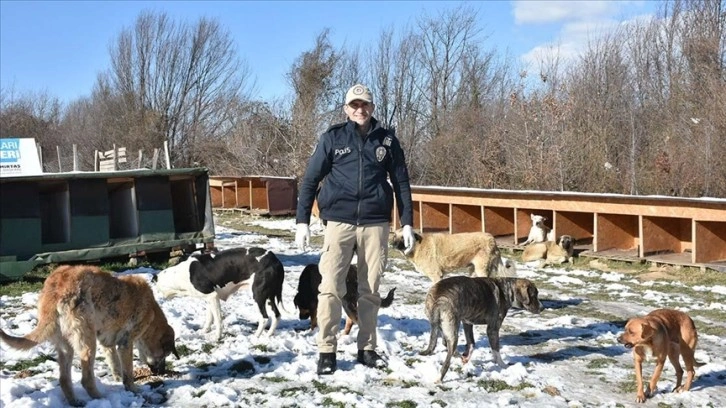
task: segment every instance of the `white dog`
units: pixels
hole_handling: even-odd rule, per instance
[[[527,245],[533,243],[549,241],[555,241],[554,231],[543,223],[548,219],[542,215],[531,214],[530,216],[532,223],[527,240],[520,245]]]

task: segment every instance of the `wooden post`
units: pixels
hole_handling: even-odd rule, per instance
[[[167,169],[171,169],[170,158],[168,143],[168,142],[166,139],[164,142],[164,150],[166,158],[166,165]]]
[[[36,146],[40,163],[41,168],[41,172],[44,172],[42,149],[41,145],[38,143],[36,143]]]
[[[116,144],[113,144],[113,171],[117,171],[118,169],[118,152]]]
[[[157,169],[158,160],[159,152],[159,148],[155,148],[154,151],[154,153],[152,161],[152,169],[155,170]]]
[[[143,154],[143,150],[141,149],[139,149],[138,154],[138,161],[137,168],[143,168],[142,166]]]
[[[77,145],[75,144],[72,145],[73,151],[73,171],[78,171],[77,149]]]
[[[94,150],[94,171],[100,171],[99,166],[99,154],[98,150]]]
[[[62,172],[61,156],[60,151],[60,147],[58,146],[56,146],[58,163],[59,167],[58,171],[59,173]]]

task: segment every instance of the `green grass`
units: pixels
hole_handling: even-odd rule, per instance
[[[267,345],[263,344],[256,344],[251,347],[251,348],[262,352],[267,352],[269,351],[269,347]]]
[[[342,402],[334,400],[330,397],[325,397],[322,402],[322,406],[324,407],[345,408],[346,404]]]
[[[11,371],[20,371],[29,370],[47,361],[54,361],[53,357],[46,355],[40,355],[30,360],[23,360],[19,361],[15,364],[11,365],[6,365],[0,362],[0,368],[7,369]]]
[[[286,378],[279,376],[271,376],[269,377],[265,377],[266,380],[273,383],[282,383],[290,381]]]
[[[302,386],[297,386],[299,387],[292,387],[286,388],[280,391],[280,396],[283,397],[291,397],[299,393],[306,393],[308,392],[307,388]]]
[[[19,296],[25,293],[32,292],[39,292],[50,273],[60,265],[54,263],[37,266],[18,280],[14,281],[0,281],[0,296]],[[109,272],[121,272],[130,269],[129,263],[116,260],[107,260],[106,262],[100,263],[89,263],[89,265],[96,265],[102,270]],[[148,259],[144,258],[138,263],[136,267],[146,267],[158,270],[162,270],[169,266],[167,259],[154,261],[153,256],[156,254],[151,254]]]
[[[322,394],[327,394],[335,392],[340,392],[344,394],[349,394],[364,395],[361,393],[344,386],[331,386],[326,383],[317,380],[313,380],[312,384],[316,391]]]
[[[192,354],[194,352],[189,347],[184,344],[180,344],[176,346],[177,353],[178,353],[180,357],[184,357]]]
[[[590,369],[598,369],[605,368],[613,364],[615,364],[615,360],[610,358],[594,358],[587,363],[587,368]]]
[[[46,278],[57,265],[55,264],[49,264],[47,265],[42,265],[35,268],[23,276],[20,280],[14,281],[6,281],[0,282],[0,296],[19,296],[25,293],[32,292],[36,292],[40,291]]]
[[[523,382],[514,386],[511,386],[504,381],[500,380],[482,379],[477,382],[477,386],[484,389],[488,393],[493,393],[505,390],[522,390],[526,388],[530,388],[534,386],[526,382]]]
[[[397,407],[402,408],[414,408],[418,406],[416,402],[409,400],[403,400],[399,401],[393,401],[387,402],[385,406],[388,408],[393,408]]]

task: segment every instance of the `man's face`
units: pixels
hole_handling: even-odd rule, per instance
[[[350,120],[356,122],[359,126],[363,126],[367,125],[371,118],[375,107],[375,105],[371,103],[365,101],[359,100],[353,100],[348,104],[344,106],[344,110],[346,114]]]

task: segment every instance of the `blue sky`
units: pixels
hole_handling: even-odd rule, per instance
[[[333,45],[354,48],[376,40],[381,29],[391,27],[400,31],[413,24],[417,18],[425,15],[436,16],[443,10],[454,8],[460,2],[420,1],[299,1],[205,1],[14,1],[0,0],[0,85],[4,92],[45,92],[66,102],[90,94],[98,73],[109,68],[109,47],[123,28],[131,26],[141,11],[164,11],[175,19],[192,23],[202,16],[218,19],[222,26],[229,30],[236,44],[239,55],[248,65],[257,85],[257,97],[268,99],[285,96],[288,91],[285,76],[294,60],[303,52],[311,48],[317,35],[325,28],[330,28]],[[521,63],[532,65],[545,54],[557,51],[565,55],[575,55],[595,32],[630,19],[653,13],[658,4],[651,1],[499,1],[469,2],[479,13],[480,25],[488,36],[486,45],[508,52]]]

